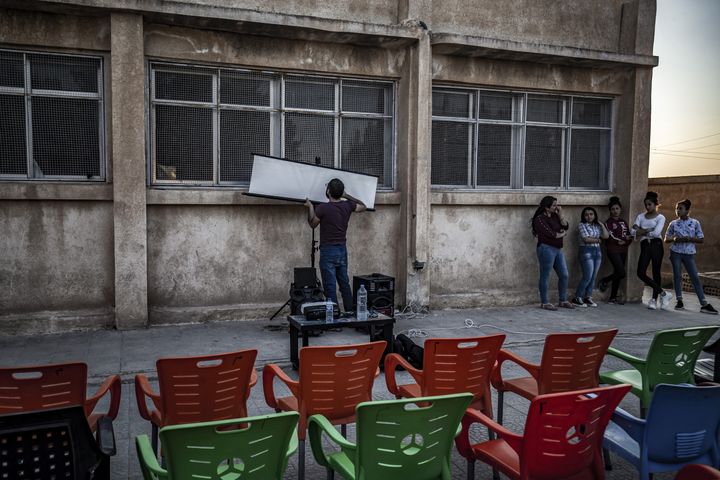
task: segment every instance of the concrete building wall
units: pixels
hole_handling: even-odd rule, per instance
[[[658,193],[662,205],[661,212],[667,217],[668,222],[676,218],[674,210],[677,202],[687,198],[691,200],[692,204],[690,215],[700,221],[702,226],[705,237],[704,243],[697,246],[696,263],[700,272],[720,272],[720,213],[717,208],[718,190],[720,183],[720,175],[705,175],[701,176],[650,178],[648,188]],[[672,267],[667,253],[663,266],[663,275],[665,279],[672,279]]]
[[[6,232],[1,248],[0,332],[43,331],[115,324],[119,329],[162,323],[265,316],[286,300],[293,267],[308,264],[310,236],[302,207],[243,195],[244,188],[157,187],[146,183],[147,149],[147,64],[151,60],[395,80],[395,188],[377,193],[377,212],[353,216],[349,232],[350,274],[380,272],[397,277],[396,303],[440,308],[536,302],[537,265],[527,221],[542,195],[556,194],[573,223],[583,205],[603,206],[611,194],[619,194],[635,212],[646,189],[650,88],[655,4],[653,0],[579,2],[570,9],[562,2],[518,0],[502,6],[489,2],[441,2],[428,0],[316,2],[312,0],[235,2],[212,0],[137,3],[130,0],[52,0],[8,2],[0,11],[0,47],[97,54],[104,56],[107,166],[107,181],[101,184],[0,181],[0,224]],[[435,84],[601,95],[613,98],[613,174],[609,192],[441,190],[430,188],[431,96]],[[573,287],[579,275],[574,234],[565,243]],[[42,224],[43,239],[28,240],[29,225]],[[641,286],[630,284],[626,296],[638,299]],[[26,299],[17,293],[35,289]]]

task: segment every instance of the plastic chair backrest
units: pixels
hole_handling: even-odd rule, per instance
[[[520,457],[522,478],[545,479],[566,478],[590,468],[599,457],[604,432],[613,412],[627,392],[631,389],[630,385],[622,384],[609,387],[601,387],[577,391],[539,395],[532,400],[525,425],[524,438]]]
[[[505,335],[500,335],[466,338],[435,338],[427,339],[424,344],[423,375],[424,385],[423,396],[440,395],[445,395],[453,393],[470,392],[476,400],[488,392],[490,376],[499,351],[505,339]]]
[[[467,393],[441,396],[361,403],[357,408],[357,437],[356,478],[377,480],[403,478],[419,480],[440,478],[443,466],[449,462],[450,450],[464,412],[472,400],[472,395]]]
[[[353,415],[358,404],[372,399],[372,387],[381,357],[386,347],[386,341],[359,344],[331,346],[305,347],[300,350],[300,408],[305,415],[322,414],[329,419],[345,418]]]
[[[84,406],[87,393],[87,365],[83,363],[76,363],[55,364],[19,367],[0,368],[0,414],[50,409],[55,409],[68,406]]]
[[[538,381],[538,393],[543,394],[579,390],[597,387],[599,383],[599,370],[605,355],[618,330],[612,329],[604,331],[549,334],[546,338],[540,368],[540,375]]]
[[[704,326],[698,327],[660,331],[656,334],[648,351],[646,362],[646,379],[648,388],[651,392],[656,386],[662,383],[672,384],[687,383],[694,383],[693,371],[698,357],[707,342],[717,330],[718,326]]]
[[[686,463],[706,454],[716,446],[720,425],[720,386],[710,387],[698,387],[691,385],[673,385],[661,384],[656,387],[647,415],[645,434],[645,443],[648,453],[648,458],[653,461],[667,463]]]
[[[96,476],[91,478],[109,478],[109,458],[101,452],[91,431],[82,407],[78,405],[59,409],[39,410],[0,416],[0,478],[20,479],[29,478],[87,479],[92,477],[87,472],[96,467]]]
[[[158,359],[157,364],[158,379],[163,408],[163,425],[171,425],[247,417],[246,400],[257,351],[250,349],[213,355]]]
[[[289,446],[296,430],[299,416],[297,412],[284,412],[263,416],[165,427],[161,429],[160,436],[169,479],[173,480],[210,478],[217,479],[245,479],[281,480],[285,470]]]

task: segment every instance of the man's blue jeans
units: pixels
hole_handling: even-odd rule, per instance
[[[320,245],[320,261],[319,263],[323,286],[326,298],[337,303],[336,281],[339,285],[343,301],[344,312],[353,310],[353,298],[347,271],[347,251],[345,243],[336,245]]]
[[[583,275],[575,293],[575,297],[584,298],[592,297],[593,290],[602,261],[602,253],[600,247],[580,246],[579,253],[579,261],[581,265]]]
[[[549,303],[548,294],[548,287],[550,271],[554,269],[558,276],[558,280],[559,302],[567,301],[568,270],[562,249],[550,246],[546,244],[540,244],[537,248],[537,255],[539,263],[540,278],[539,279],[539,291],[542,305]]]
[[[700,282],[698,272],[693,254],[683,254],[671,251],[670,258],[673,270],[673,276],[674,286],[677,298],[680,299],[683,297],[682,292],[682,265],[685,265],[685,267],[701,305],[705,305],[706,301],[703,288]]]

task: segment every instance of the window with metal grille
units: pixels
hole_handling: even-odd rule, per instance
[[[98,57],[4,50],[0,50],[0,169],[0,178],[24,180],[101,180],[105,179],[102,58]]]
[[[251,176],[253,153],[280,157],[322,165],[375,175],[381,188],[393,188],[394,83],[386,81],[365,80],[171,64],[151,62],[151,93],[152,145],[151,176],[153,184],[178,184],[212,186],[247,185]]]
[[[611,147],[611,99],[560,95],[533,94],[522,92],[458,88],[437,86],[432,89],[432,150],[431,181],[434,187],[453,188],[607,190],[609,186]]]

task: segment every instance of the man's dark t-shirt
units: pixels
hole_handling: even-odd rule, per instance
[[[356,210],[356,204],[351,201],[339,201],[320,204],[315,207],[315,215],[320,221],[320,245],[331,245],[346,244],[346,233],[350,216],[352,212]]]

